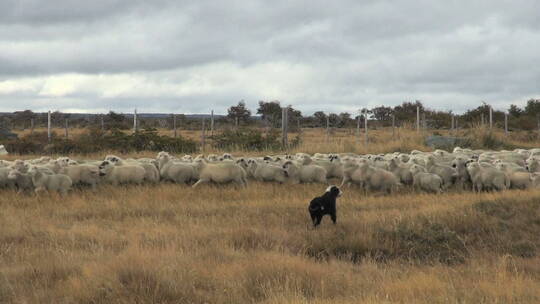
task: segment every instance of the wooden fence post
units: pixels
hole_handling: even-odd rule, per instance
[[[105,128],[104,127],[104,118],[103,114],[100,115],[101,117],[100,116],[101,120],[101,129],[103,132]]]
[[[67,140],[68,136],[68,119],[65,119],[65,137]]]
[[[329,119],[329,115],[327,115],[326,118],[326,141],[327,145],[329,143],[330,131],[329,127],[330,123]]]
[[[539,132],[538,136],[540,137],[540,115],[537,114],[537,120],[538,132]]]
[[[211,122],[210,120],[211,136],[215,135],[214,134],[214,110],[211,110]]]
[[[133,132],[136,133],[137,131],[137,109],[135,109],[134,112],[133,127]]]
[[[416,128],[417,132],[418,133],[420,129],[420,109],[418,105],[416,108],[417,112],[416,110],[417,114],[417,124]]]
[[[395,140],[395,115],[393,112],[392,117],[392,139]]]
[[[288,139],[287,135],[288,131],[288,116],[287,118],[288,113],[288,109],[285,107],[283,108],[282,109],[282,143],[283,147],[287,149],[288,147]]]
[[[48,141],[50,144],[51,140],[51,135],[52,137],[51,130],[51,112],[49,109],[47,119],[47,127]]]
[[[176,114],[173,114],[173,124],[174,134],[174,138],[177,138],[177,118]]]
[[[508,133],[508,113],[505,113],[505,134],[507,137]]]
[[[361,143],[360,138],[360,124],[361,112],[359,109],[357,119],[357,139],[359,144]]]
[[[34,125],[34,118],[31,118],[30,125],[31,123],[31,130],[30,132],[32,132],[29,134],[33,135],[35,126]]]
[[[367,108],[365,111],[364,119],[365,135],[365,143],[366,149],[368,146],[368,117]]]
[[[491,104],[489,107],[489,115],[490,131],[493,127],[493,110]]]
[[[201,147],[203,154],[205,150],[205,119],[203,116],[202,121],[202,125],[201,142]]]

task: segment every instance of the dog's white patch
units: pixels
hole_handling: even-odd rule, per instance
[[[330,187],[326,187],[328,188],[324,191],[326,192],[330,192],[333,186],[334,188],[334,185],[333,185],[328,186]]]

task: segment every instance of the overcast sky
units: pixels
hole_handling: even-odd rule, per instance
[[[142,112],[208,113],[211,109],[224,114],[228,106],[244,99],[250,109],[255,110],[259,100],[279,100],[308,114],[319,110],[336,113],[381,105],[395,106],[405,100],[420,100],[430,108],[460,112],[486,101],[498,109],[506,109],[511,102],[522,105],[530,98],[540,98],[540,1],[473,1],[316,1],[256,1],[94,0],[90,1],[70,0],[1,0],[0,5],[0,111],[31,109],[35,111],[58,110],[69,112],[130,112],[135,108]]]

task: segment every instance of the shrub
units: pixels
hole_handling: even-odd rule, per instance
[[[35,133],[18,140],[13,140],[6,142],[6,147],[11,153],[22,154],[53,153],[60,154],[78,153],[85,154],[97,152],[105,150],[117,151],[124,153],[147,150],[154,151],[160,151],[165,150],[177,153],[191,153],[197,150],[197,146],[194,141],[180,137],[176,138],[165,136],[160,136],[155,129],[144,130],[131,134],[127,134],[117,130],[113,130],[108,132],[104,132],[98,129],[90,129],[89,131],[78,136],[72,139],[59,138],[53,133],[51,139],[51,143],[48,143],[46,132]]]
[[[400,223],[390,230],[382,229],[379,233],[381,238],[389,240],[393,245],[393,254],[413,260],[425,262],[437,262],[449,264],[463,263],[468,253],[464,243],[460,239],[455,231],[453,231],[446,226],[439,223],[432,222],[425,218],[420,217],[411,221],[405,221]]]
[[[219,149],[231,149],[238,148],[246,150],[255,150],[259,151],[264,150],[276,150],[282,147],[280,140],[279,131],[273,130],[265,134],[257,129],[244,129],[234,130],[228,129],[221,133],[210,137],[213,141],[214,146]]]

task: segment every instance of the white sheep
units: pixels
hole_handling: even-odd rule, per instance
[[[158,183],[160,179],[160,174],[157,166],[153,163],[156,161],[153,159],[143,159],[143,161],[139,161],[134,159],[127,159],[125,160],[117,156],[113,155],[107,155],[105,160],[110,162],[117,166],[131,165],[132,166],[138,166],[142,167],[145,171],[145,175],[144,180],[151,183]]]
[[[376,190],[391,193],[397,189],[401,185],[397,177],[392,172],[370,165],[367,161],[363,161],[358,164],[345,168],[344,173],[344,178],[341,185],[353,183],[358,184],[367,191]]]
[[[4,145],[0,145],[0,155],[7,155],[8,153],[8,152],[5,147]]]
[[[284,170],[281,166],[270,164],[263,162],[257,162],[251,158],[248,162],[248,172],[255,180],[260,181],[285,183],[287,180],[286,172]]]
[[[72,184],[82,184],[91,186],[92,190],[96,190],[96,186],[100,181],[100,174],[98,166],[82,164],[83,165],[72,165],[63,167],[59,171],[60,174],[64,174],[70,177],[72,181]]]
[[[343,177],[343,167],[340,161],[339,162],[339,158],[335,158],[334,156],[329,156],[332,158],[329,160],[316,160],[312,163],[314,164],[323,167],[327,172],[327,178],[337,178],[342,179]]]
[[[193,186],[194,188],[202,183],[213,182],[221,184],[222,183],[234,182],[239,185],[245,187],[247,186],[246,171],[242,167],[231,161],[214,163],[209,163],[202,159],[196,161],[197,165],[199,174],[199,179]]]
[[[158,154],[158,163],[159,171],[160,175],[163,180],[171,181],[177,183],[188,183],[193,180],[196,180],[196,174],[194,166],[190,163],[174,162],[168,153],[163,153]]]
[[[322,183],[327,183],[327,171],[323,167],[316,165],[301,165],[289,160],[283,164],[283,168],[285,171],[288,178],[293,184],[317,182]]]
[[[471,178],[472,184],[475,191],[479,192],[483,190],[504,190],[508,189],[510,185],[510,181],[505,173],[493,167],[486,167],[482,166],[477,162],[469,162],[467,165],[467,169]]]
[[[17,188],[18,189],[18,193],[21,193],[25,191],[32,191],[34,188],[31,175],[28,173],[22,173],[16,170],[13,169],[9,171],[8,175],[8,179],[12,180]]]
[[[223,160],[230,160],[234,161],[236,159],[229,153],[224,153],[221,157],[220,159]]]
[[[397,156],[396,156],[388,161],[388,170],[398,177],[401,183],[404,184],[408,185],[412,184],[413,180],[412,174],[410,170],[410,166],[406,165],[407,164],[402,164]]]
[[[12,169],[7,167],[3,167],[1,168],[0,169],[0,188],[7,187],[11,189],[14,189],[15,187],[15,182],[11,179],[8,177],[10,172]]]
[[[46,164],[50,162],[51,161],[51,157],[47,156],[44,156],[37,159],[30,160],[29,163],[35,165]]]
[[[510,189],[526,189],[532,186],[533,181],[530,173],[523,168],[513,163],[499,162],[494,166],[498,169],[502,171],[506,174],[510,181]]]
[[[33,185],[35,189],[35,193],[38,194],[43,191],[57,191],[64,195],[71,189],[72,183],[71,179],[67,175],[61,174],[44,174],[33,165],[28,172],[32,178]]]
[[[466,166],[468,162],[472,162],[473,161],[469,158],[458,156],[451,162],[451,166],[456,172],[456,179],[455,183],[459,189],[463,190],[466,188],[470,189],[471,185],[471,179]]]
[[[144,181],[146,172],[144,168],[140,166],[136,165],[127,165],[117,166],[109,161],[103,161],[99,168],[100,172],[100,176],[104,177],[105,181],[112,184],[116,187],[118,184],[131,183],[140,184]]]
[[[435,174],[426,172],[426,169],[418,165],[411,165],[410,171],[413,177],[413,187],[416,189],[420,189],[428,192],[437,193],[442,193],[443,189],[442,188],[443,181],[442,181],[441,177]]]
[[[443,182],[443,186],[446,190],[453,185],[458,175],[455,169],[449,166],[444,165],[435,163],[435,158],[431,155],[426,158],[426,162],[425,167],[427,172],[437,174],[442,178]]]

